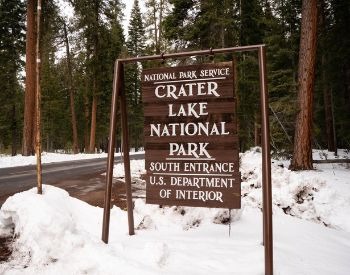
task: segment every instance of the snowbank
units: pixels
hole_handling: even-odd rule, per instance
[[[289,164],[289,160],[279,160],[273,159],[271,167],[272,181],[273,204],[275,212],[283,212],[289,215],[322,224],[328,227],[344,230],[350,233],[350,216],[349,212],[350,206],[350,164],[314,164],[314,171],[292,171],[288,170]],[[262,201],[261,182],[261,154],[259,148],[255,148],[241,155],[242,190],[243,198],[247,205],[261,208]],[[349,153],[343,156],[344,157],[349,157]]]
[[[103,275],[114,274],[263,274],[263,248],[261,244],[261,213],[258,209],[247,206],[232,213],[231,237],[228,236],[227,214],[227,210],[176,207],[160,208],[154,205],[146,205],[140,199],[135,202],[135,212],[136,235],[131,237],[127,235],[127,214],[116,207],[111,212],[110,243],[107,245],[100,241],[102,214],[102,209],[94,207],[69,196],[67,192],[51,186],[44,186],[44,195],[37,195],[34,189],[15,195],[7,200],[0,211],[0,235],[9,234],[14,230],[15,240],[13,247],[14,251],[10,261],[0,264],[0,274],[99,274]],[[348,274],[350,267],[348,256],[350,252],[350,234],[291,217],[277,211],[274,215],[275,267],[276,274],[305,274],[309,275]]]
[[[48,163],[68,161],[81,160],[87,159],[102,158],[106,158],[108,153],[86,154],[70,154],[56,153],[52,153],[42,152],[42,164]],[[26,156],[18,155],[16,156],[0,155],[0,168],[13,167],[18,166],[35,165],[36,163],[36,156]],[[143,154],[144,152],[130,153],[132,155],[139,154]],[[116,153],[115,156],[120,156],[120,153]]]
[[[43,152],[42,155],[42,164],[47,163],[78,160],[84,159],[101,158],[107,157],[107,154],[103,153],[99,154],[69,154],[53,153],[49,153]],[[14,156],[0,155],[0,168],[13,167],[18,166],[35,165],[36,163],[36,156],[24,156],[20,155]]]
[[[136,199],[134,212],[135,218],[136,236],[127,236],[127,213],[115,207],[111,211],[110,240],[108,246],[101,241],[102,218],[103,210],[71,197],[66,191],[50,186],[44,186],[44,195],[37,195],[35,189],[16,194],[8,199],[3,205],[0,212],[0,236],[14,236],[13,255],[8,262],[0,264],[0,274],[34,274],[38,275],[57,274],[127,274],[131,275],[152,274],[264,274],[264,256],[261,244],[262,233],[261,196],[261,154],[257,147],[241,155],[242,189],[242,210],[231,211],[231,220],[227,209],[215,209],[180,207],[168,207],[160,208],[156,205],[146,205],[142,199]],[[275,274],[336,275],[350,274],[350,211],[350,169],[345,165],[317,165],[315,171],[292,172],[287,169],[289,162],[285,160],[273,160],[272,166],[274,217],[274,250]],[[132,169],[133,177],[138,177],[143,170],[142,161],[132,161]],[[115,172],[120,178],[123,174],[122,165],[117,165]],[[231,221],[231,232],[229,237],[229,221]]]
[[[272,159],[271,171],[272,177],[272,182],[273,204],[275,212],[280,212],[303,219],[319,223],[325,226],[350,232],[350,164],[314,164],[315,170],[311,171],[294,171],[288,170],[290,160],[284,160]],[[245,204],[255,208],[261,208],[262,203],[261,176],[262,160],[260,148],[256,147],[240,155],[240,169],[242,176],[242,199]],[[144,160],[131,160],[131,175],[138,188],[145,188],[144,182],[140,182],[139,178],[145,171],[145,165]],[[119,163],[114,166],[113,176],[119,178],[124,177],[124,167],[123,163]],[[325,158],[334,158],[334,153],[317,150],[313,154]],[[350,153],[340,149],[339,155],[343,158],[350,158]]]

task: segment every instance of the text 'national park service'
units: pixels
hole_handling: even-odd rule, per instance
[[[144,105],[144,126],[146,177],[146,202],[155,204],[231,208],[240,208],[240,188],[239,155],[234,89],[233,66],[232,61],[223,63],[194,65],[181,67],[161,68],[144,70],[142,74],[142,98]]]

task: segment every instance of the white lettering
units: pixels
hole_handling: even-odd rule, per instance
[[[198,103],[194,103],[180,104],[177,110],[175,110],[174,105],[175,104],[168,104],[169,109],[169,117],[180,116],[195,116],[193,117],[198,118],[201,116],[208,115],[208,112],[206,112],[207,104],[207,102],[202,102]]]
[[[169,155],[171,156],[175,155],[180,156],[192,156],[196,158],[200,158],[202,156],[207,158],[211,158],[211,157],[206,149],[209,143],[187,143],[183,144],[173,143],[169,143]],[[199,153],[196,152],[200,151],[199,152]]]
[[[189,83],[181,84],[178,88],[176,85],[170,84],[164,85],[160,85],[156,86],[155,90],[155,94],[157,98],[162,98],[166,97],[169,98],[178,99],[179,97],[200,96],[212,95],[216,97],[220,97],[217,91],[218,85],[216,82],[200,82],[196,83]]]
[[[205,122],[198,122],[196,123],[192,122],[187,123],[180,123],[158,124],[150,124],[151,131],[150,136],[179,136],[177,135],[184,136],[188,136],[203,135],[207,136],[218,135],[228,135],[231,133],[226,130],[226,122],[215,123]]]
[[[176,190],[176,199],[180,199],[184,200],[187,199],[200,200],[204,202],[207,201],[216,201],[223,202],[222,197],[222,192],[216,191],[206,191],[188,190]]]

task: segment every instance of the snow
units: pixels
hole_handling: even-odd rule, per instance
[[[290,160],[277,160],[273,159],[271,168],[272,178],[272,187],[274,211],[284,211],[288,214],[296,217],[327,225],[328,227],[350,231],[349,211],[350,207],[350,164],[314,164],[315,170],[307,171],[292,171],[288,170]],[[246,203],[253,207],[261,207],[261,154],[258,147],[241,155],[241,165],[240,169],[242,174],[242,193],[246,194],[245,199]],[[350,156],[344,152],[343,158]],[[314,152],[314,155],[319,154],[319,152]],[[327,158],[331,158],[330,153]]]
[[[79,153],[81,154],[75,154],[53,153],[43,152],[41,159],[43,164],[57,162],[71,161],[88,159],[103,158],[107,158],[107,153],[85,154]],[[35,165],[36,163],[36,156],[26,156],[18,155],[16,156],[0,155],[0,168],[4,168],[20,166]],[[145,152],[134,152],[130,154],[133,155],[138,154],[142,154]],[[120,156],[120,153],[116,153],[115,156]]]
[[[0,264],[0,274],[104,274],[257,274],[264,274],[264,251],[261,243],[262,235],[261,194],[261,154],[258,147],[241,154],[242,192],[242,209],[231,211],[231,231],[229,236],[228,209],[215,209],[180,207],[160,207],[156,205],[146,205],[143,199],[136,199],[134,209],[136,236],[127,236],[127,213],[116,207],[111,208],[110,240],[108,245],[101,242],[101,236],[103,209],[88,204],[72,197],[64,190],[51,186],[44,186],[44,195],[38,195],[34,189],[19,193],[9,198],[3,205],[0,212],[0,236],[11,236],[14,232],[13,254],[7,262]],[[314,171],[293,172],[287,169],[289,160],[274,159],[272,164],[274,227],[274,274],[337,275],[350,274],[350,211],[350,166],[342,164],[317,164]],[[132,178],[139,178],[144,168],[144,160],[131,161]],[[114,176],[123,177],[122,165],[116,164]]]

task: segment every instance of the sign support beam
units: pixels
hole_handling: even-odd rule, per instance
[[[123,86],[120,95],[121,112],[122,126],[122,140],[123,158],[125,175],[126,193],[127,205],[128,221],[129,235],[135,235],[134,229],[133,206],[132,198],[131,179],[130,163],[129,150],[129,138],[128,129],[127,112],[126,97],[124,88]],[[124,84],[124,76],[122,73],[121,78]]]
[[[262,172],[263,224],[265,263],[265,275],[273,275],[273,247],[272,214],[272,199],[271,176],[270,136],[269,127],[268,104],[268,99],[266,69],[266,60],[265,45],[253,45],[249,46],[245,46],[216,49],[165,54],[118,59],[115,64],[111,113],[107,164],[106,187],[104,206],[103,224],[102,233],[102,240],[108,244],[110,213],[110,204],[113,173],[116,120],[118,98],[122,96],[123,78],[124,71],[123,64],[145,61],[171,59],[191,56],[210,55],[222,53],[230,53],[252,51],[258,51],[260,89],[262,121]],[[129,225],[129,234],[134,235],[134,228],[132,208],[131,183],[130,172],[130,164],[128,138],[124,137],[127,133],[126,104],[121,110],[125,117],[122,123],[123,131],[123,144],[124,154],[125,176],[127,187],[127,198]],[[121,98],[122,105],[125,100]]]
[[[272,214],[272,198],[271,175],[271,166],[270,145],[270,141],[268,107],[268,97],[266,73],[266,56],[265,47],[261,47],[258,49],[259,69],[260,93],[262,120],[262,174],[263,182],[262,186],[263,198],[263,231],[264,233],[263,240],[265,252],[265,274],[273,274],[273,249]]]
[[[103,224],[102,233],[102,242],[108,243],[109,234],[110,214],[111,197],[112,181],[113,176],[115,143],[116,122],[118,101],[122,87],[121,75],[124,75],[123,64],[118,59],[115,63],[114,70],[113,87],[111,107],[110,122],[110,126],[108,148],[107,166],[106,177],[106,184],[104,204]]]

